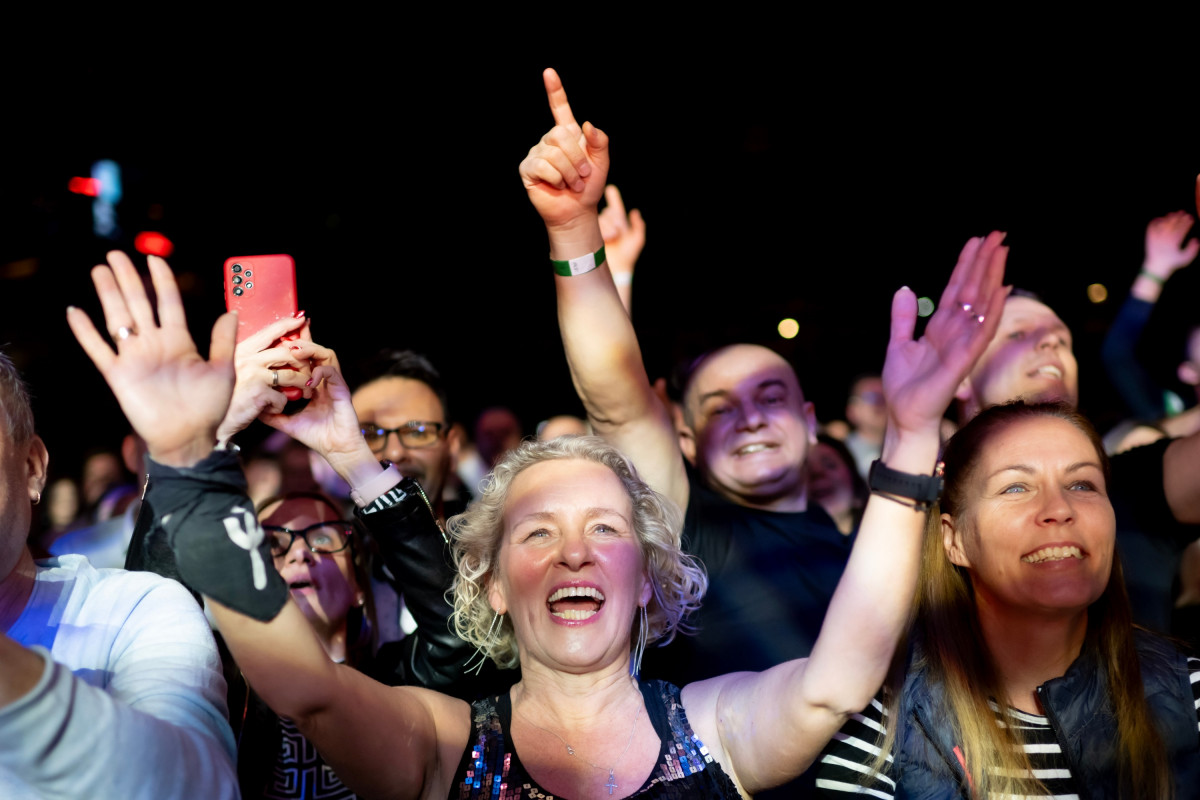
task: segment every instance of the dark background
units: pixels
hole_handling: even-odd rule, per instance
[[[716,41],[591,42],[555,48],[467,44],[438,29],[406,29],[401,42],[378,30],[367,43],[331,34],[267,51],[244,41],[179,52],[161,42],[148,53],[96,53],[64,70],[33,65],[12,83],[0,163],[0,339],[32,384],[37,420],[59,474],[74,471],[85,448],[117,445],[123,424],[113,399],[66,329],[64,307],[79,304],[100,319],[87,272],[113,245],[130,251],[137,231],[158,230],[173,240],[193,331],[204,350],[210,324],[223,309],[220,267],[227,256],[287,251],[297,260],[300,303],[313,321],[315,337],[350,363],[383,347],[409,347],[427,353],[448,377],[457,416],[468,422],[488,404],[510,404],[527,426],[555,413],[579,413],[559,343],[545,236],[517,177],[516,164],[551,124],[539,73],[545,65],[559,68],[579,120],[590,119],[612,136],[612,180],[647,218],[648,242],[635,279],[634,318],[651,376],[664,375],[677,358],[723,341],[770,343],[792,360],[823,421],[838,417],[852,376],[882,366],[890,294],[904,282],[935,300],[965,238],[998,228],[1010,232],[1009,280],[1042,293],[1076,331],[1084,408],[1105,424],[1122,414],[1097,357],[1100,339],[1140,265],[1144,225],[1153,216],[1193,205],[1200,155],[1196,93],[1163,76],[1166,66],[1112,50],[1104,43],[1070,56],[1036,41],[988,58],[986,41],[821,49],[823,32],[814,26],[795,39],[763,42],[730,31],[735,46]],[[1199,268],[1171,280],[1142,348],[1151,373],[1168,384],[1182,355],[1184,329],[1200,320],[1195,304]],[[100,158],[116,159],[125,170],[120,239],[102,242],[91,234],[91,199],[66,192],[67,182]],[[800,320],[801,334],[786,342],[774,332],[783,316]],[[1108,285],[1109,301],[1091,305],[1084,290],[1093,281]]]

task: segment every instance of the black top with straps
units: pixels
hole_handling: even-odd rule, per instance
[[[731,780],[692,731],[681,702],[679,687],[660,681],[640,683],[648,716],[661,742],[659,758],[647,781],[629,796],[659,800],[694,798],[698,800],[730,800],[741,797]],[[473,731],[457,770],[449,797],[453,800],[551,800],[555,797],[541,788],[529,777],[508,737],[512,716],[511,697],[506,694],[472,703]]]

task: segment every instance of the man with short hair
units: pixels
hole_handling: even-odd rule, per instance
[[[353,404],[369,446],[380,461],[390,461],[404,476],[417,480],[425,492],[439,522],[463,509],[457,507],[447,510],[444,505],[443,493],[460,446],[459,436],[451,432],[451,422],[444,384],[439,373],[425,357],[408,350],[382,352],[369,366],[366,377],[352,394]]]
[[[82,556],[65,556],[36,563],[25,545],[31,519],[45,482],[48,452],[34,430],[28,395],[12,363],[0,353],[0,403],[6,423],[0,439],[0,796],[10,800],[43,797],[109,797],[153,799],[175,797],[237,798],[238,792],[233,766],[234,743],[226,717],[224,683],[216,648],[203,614],[180,584],[150,574],[94,569]]]

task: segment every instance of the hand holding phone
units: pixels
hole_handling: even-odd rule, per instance
[[[224,283],[227,310],[238,312],[238,324],[237,339],[239,343],[272,323],[285,318],[294,318],[298,310],[294,260],[287,254],[233,257],[226,260],[224,266]],[[303,395],[303,391],[293,386],[280,389],[290,401],[299,400]],[[296,339],[299,334],[290,334],[282,339]]]

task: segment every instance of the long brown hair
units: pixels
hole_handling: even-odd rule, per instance
[[[1004,687],[983,639],[969,571],[951,563],[944,550],[940,519],[942,512],[962,521],[975,499],[968,495],[973,474],[985,446],[991,438],[1012,423],[1042,417],[1056,417],[1071,424],[1088,436],[1102,465],[1106,486],[1111,472],[1100,438],[1085,417],[1064,403],[1027,404],[1021,401],[985,409],[949,441],[944,454],[945,487],[940,505],[932,510],[926,533],[912,636],[921,644],[920,660],[908,665],[905,647],[899,648],[886,687],[888,715],[881,751],[872,768],[881,772],[894,745],[901,712],[901,691],[906,669],[925,669],[928,681],[942,685],[956,739],[962,743],[962,758],[974,796],[1039,794],[1046,791],[1037,779],[1013,777],[1032,774],[1029,760],[1013,732],[1015,724],[997,725],[989,700],[1006,698]],[[1088,608],[1088,628],[1084,645],[1098,656],[1104,670],[1117,723],[1120,797],[1170,798],[1174,787],[1164,748],[1144,696],[1140,667],[1134,644],[1132,615],[1119,560],[1114,552],[1113,565],[1106,588],[1100,598]]]

